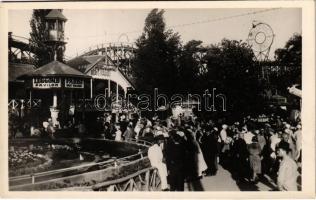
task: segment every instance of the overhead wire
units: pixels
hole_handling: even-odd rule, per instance
[[[257,11],[255,11],[239,14],[235,15],[227,16],[216,18],[204,20],[188,23],[173,25],[165,27],[168,29],[183,27],[195,25],[208,23],[226,20],[235,18],[240,17],[251,15],[256,15],[256,14],[268,12],[281,9],[281,7],[276,7],[278,8],[270,8]],[[143,31],[141,30],[132,30],[134,31],[121,32],[106,34],[109,35],[116,35],[118,36],[122,34],[126,34],[139,33]],[[72,36],[75,37],[84,37],[88,38],[92,37],[93,38],[100,37],[104,37],[104,35],[90,35],[86,36]]]
[[[281,7],[276,7],[278,8],[269,8],[256,11],[248,12],[235,15],[220,17],[211,19],[203,20],[198,21],[189,23],[179,24],[168,26],[165,28],[169,29],[183,27],[201,24],[216,22],[241,17],[245,16],[254,15],[267,12],[273,11],[281,9]],[[133,30],[135,31],[121,32],[106,34],[108,35],[121,36],[122,34],[126,34],[126,35],[134,33],[140,33],[143,31],[141,30]],[[104,37],[104,35],[91,35],[89,36],[82,36],[85,37],[95,38],[100,37]],[[75,37],[74,35],[73,37]]]

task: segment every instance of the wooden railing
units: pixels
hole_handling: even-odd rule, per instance
[[[134,143],[136,144],[143,145],[148,147],[152,145],[152,143],[145,140],[131,138],[124,141]]]
[[[97,191],[160,191],[161,189],[161,182],[156,168],[147,168],[134,173],[129,175],[125,177],[101,183],[96,184],[92,186],[92,190]]]
[[[140,158],[144,157],[142,152],[138,152],[140,153],[124,157],[119,159],[111,160],[106,161],[97,163],[93,163],[77,166],[72,167],[49,171],[36,173],[13,177],[9,178],[9,185],[19,185],[19,183],[26,184],[33,184],[47,180],[67,176],[64,174],[69,174],[73,175],[75,173],[79,174],[81,170],[82,171],[88,170],[90,168],[94,167],[98,169],[98,170],[107,168],[108,167],[113,166],[117,166],[119,162],[120,163],[127,162],[127,160],[137,159]]]
[[[114,167],[118,165],[124,163],[132,161],[130,160],[135,160],[144,158],[146,156],[146,152],[141,150],[139,150],[139,152],[135,154],[124,157],[118,159],[110,160],[105,161],[96,163],[91,163],[83,165],[71,167],[60,169],[42,172],[31,174],[24,175],[12,177],[9,178],[9,185],[11,186],[15,186],[29,184],[34,184],[36,183],[54,179],[61,177],[64,177],[76,174],[84,173],[88,171],[93,168],[93,169],[98,170],[104,169],[108,167]],[[134,143],[136,144],[148,147],[152,144],[151,143],[143,140],[137,140],[131,139],[133,140],[125,141],[126,142]]]

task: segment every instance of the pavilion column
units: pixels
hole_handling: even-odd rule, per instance
[[[127,97],[127,88],[124,88],[123,92],[124,90],[124,99],[128,98]]]
[[[66,87],[62,86],[61,91],[61,101],[60,105],[61,115],[59,117],[59,122],[60,122],[64,123],[67,115],[66,112],[67,106],[66,108],[67,103],[66,99],[65,88]],[[72,100],[71,97],[72,93],[71,95],[71,89],[70,92],[70,100]],[[64,82],[64,81],[65,80],[61,81]]]
[[[57,99],[57,95],[56,91],[54,91],[53,100],[53,106],[52,107],[56,108],[57,106],[57,102],[58,104]]]
[[[111,94],[111,82],[109,78],[108,80],[108,94],[109,98]]]
[[[70,90],[70,105],[73,105],[73,92],[74,91]]]
[[[57,93],[58,92],[54,91],[53,100],[53,104],[51,108],[50,109],[52,121],[54,126],[57,124],[57,120],[59,112],[59,110],[57,108]]]
[[[82,117],[82,120],[85,120],[85,111],[86,105],[85,92],[86,91],[82,90],[82,95],[84,104],[83,102],[83,106]]]
[[[106,99],[108,95],[108,86],[105,85],[104,91],[104,95]],[[106,85],[106,80],[104,80],[104,81]]]
[[[30,89],[29,96],[30,106],[30,110],[32,107],[32,89]]]
[[[90,82],[90,99],[94,98],[93,97],[93,80],[91,77]]]
[[[119,90],[118,92],[119,89],[119,86],[117,82],[116,85],[116,103],[118,103]]]

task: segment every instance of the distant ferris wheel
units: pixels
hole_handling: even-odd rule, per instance
[[[248,45],[252,48],[257,60],[259,61],[263,61],[267,60],[270,52],[270,49],[272,45],[274,38],[274,33],[272,29],[268,24],[261,22],[253,21],[251,30],[250,30],[247,41],[248,41]]]

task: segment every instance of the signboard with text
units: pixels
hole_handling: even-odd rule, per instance
[[[49,77],[35,77],[37,78],[33,78],[33,88],[42,89],[59,88],[61,88],[61,78]]]
[[[96,76],[104,77],[108,77],[110,75],[110,71],[104,68],[95,68],[91,70],[91,75]]]
[[[84,81],[79,79],[73,78],[65,78],[65,88],[84,88]]]

